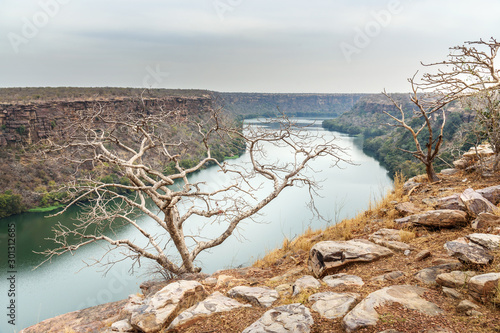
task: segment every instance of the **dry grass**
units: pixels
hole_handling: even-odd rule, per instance
[[[255,267],[264,268],[270,266],[288,254],[292,254],[302,252],[309,252],[312,246],[319,241],[328,240],[349,240],[357,237],[361,234],[364,234],[367,227],[370,228],[376,219],[382,219],[383,221],[381,226],[387,228],[395,228],[394,218],[397,218],[399,213],[395,210],[392,202],[396,201],[401,202],[409,199],[404,195],[403,186],[405,181],[404,177],[399,174],[394,178],[394,187],[388,194],[377,202],[370,204],[370,208],[351,219],[344,220],[334,226],[330,226],[325,229],[313,230],[309,228],[301,235],[292,241],[285,238],[280,249],[275,249],[267,253],[262,259],[258,259],[253,265]],[[402,237],[408,240],[415,238],[415,234],[411,231],[403,233]]]

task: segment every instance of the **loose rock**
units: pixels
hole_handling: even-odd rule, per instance
[[[323,278],[323,282],[325,282],[328,286],[333,287],[339,287],[355,286],[360,287],[364,285],[364,284],[363,280],[359,277],[354,275],[350,275],[343,273],[339,273],[341,274],[336,274],[327,276]]]
[[[229,311],[237,308],[244,307],[252,307],[248,304],[243,304],[233,299],[227,297],[223,295],[219,292],[215,292],[204,300],[200,302],[179,314],[172,322],[168,328],[169,329],[173,329],[179,326],[187,323],[191,321],[199,318],[208,316],[214,313]]]
[[[490,213],[480,213],[474,221],[472,221],[471,226],[474,229],[486,229],[492,227],[496,227],[500,226],[500,216],[495,215]]]
[[[466,207],[465,206],[460,199],[460,195],[459,194],[456,194],[449,196],[436,199],[435,208],[441,210],[445,209],[448,210],[455,210],[466,211]]]
[[[404,285],[397,285],[384,288],[370,294],[350,311],[343,319],[343,325],[348,332],[353,332],[364,327],[376,325],[379,317],[376,308],[385,305],[389,305],[395,303],[399,304],[409,309],[418,311],[427,315],[433,316],[444,312],[436,304],[427,301],[421,297],[427,290],[419,287]]]
[[[443,293],[447,296],[456,299],[462,299],[463,297],[463,296],[460,292],[455,289],[446,287],[443,286],[442,289]]]
[[[448,252],[451,256],[455,257],[461,261],[467,263],[471,264],[486,265],[490,264],[494,258],[488,251],[481,247],[476,245],[466,244],[460,242],[454,241],[450,241],[445,244],[444,247]]]
[[[420,251],[415,257],[415,261],[421,261],[431,256],[431,252],[428,250],[427,249]]]
[[[479,301],[485,301],[491,293],[495,292],[499,282],[500,278],[500,273],[486,273],[488,274],[477,275],[471,278],[468,283],[469,291],[470,295],[475,299]]]
[[[386,273],[372,278],[371,281],[378,281],[382,282],[387,281],[394,281],[406,275],[401,271],[394,271],[392,272]]]
[[[472,277],[477,275],[478,273],[474,271],[451,271],[453,272],[439,274],[436,278],[436,283],[443,286],[451,288],[462,288],[467,286],[469,281]]]
[[[495,250],[499,249],[500,243],[500,236],[498,235],[479,233],[476,233],[466,236],[467,240],[468,239],[474,243],[475,243],[490,250]]]
[[[428,285],[432,285],[436,284],[436,280],[438,275],[451,271],[458,268],[462,265],[459,263],[452,263],[446,264],[438,265],[426,268],[421,270],[415,274],[415,278],[421,282]]]
[[[457,306],[457,308],[456,308],[458,312],[466,313],[470,311],[471,310],[475,310],[479,309],[479,306],[468,300],[462,300]]]
[[[482,196],[482,195],[470,188],[464,191],[460,196],[460,200],[463,202],[467,209],[467,211],[471,216],[475,218],[481,213],[493,213],[499,209],[489,201]]]
[[[353,262],[370,262],[386,256],[392,255],[393,253],[390,249],[375,244],[366,240],[358,239],[345,241],[325,241],[317,243],[311,248],[309,256],[309,269],[313,272],[316,277],[321,277],[328,274],[333,273],[340,267]]]
[[[242,333],[260,333],[264,332],[283,333],[297,332],[298,333],[310,333],[310,327],[315,323],[308,308],[298,302],[294,304],[286,305],[275,308],[268,311],[258,320],[250,326],[245,329]]]
[[[312,276],[308,275],[306,275],[296,280],[293,286],[293,296],[294,296],[298,294],[304,289],[309,289],[307,288],[314,289],[318,289],[321,285],[321,284],[317,279]]]
[[[467,214],[463,211],[457,210],[453,210],[444,209],[440,210],[434,210],[425,212],[420,214],[412,215],[400,219],[396,219],[395,222],[401,224],[409,224],[407,223],[418,225],[435,228],[448,228],[466,225],[467,221]]]
[[[235,298],[241,298],[257,306],[269,307],[277,300],[279,296],[278,292],[274,290],[267,287],[257,287],[237,286],[228,291],[228,296]]]
[[[344,293],[326,292],[314,294],[309,297],[309,302],[315,302],[312,306],[312,310],[316,311],[323,317],[329,319],[333,319],[338,318],[343,316],[354,306],[355,302],[359,300],[360,295],[356,293]]]
[[[188,281],[182,280],[169,284],[152,296],[144,299],[141,303],[130,307],[131,311],[131,324],[146,333],[159,331],[164,326],[168,326],[180,313],[199,301],[205,298],[207,294],[203,286],[198,281]]]
[[[495,185],[497,186],[493,186],[477,190],[476,192],[478,193],[495,205],[498,205],[500,202],[500,185]]]

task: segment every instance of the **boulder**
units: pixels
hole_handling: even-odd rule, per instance
[[[492,227],[496,227],[500,226],[500,216],[494,214],[488,213],[480,213],[474,221],[472,221],[471,226],[474,229],[487,229]]]
[[[342,287],[353,286],[360,287],[364,285],[364,284],[363,280],[359,277],[354,275],[349,275],[344,273],[340,273],[340,274],[329,275],[323,278],[323,282],[325,282],[328,286],[333,287]]]
[[[443,273],[449,272],[453,270],[457,269],[462,265],[458,262],[454,263],[451,263],[438,265],[426,268],[421,270],[415,274],[415,278],[421,282],[428,285],[432,285],[436,284],[437,276]]]
[[[311,248],[309,256],[309,269],[313,272],[316,277],[321,277],[333,273],[339,268],[347,264],[354,262],[368,262],[376,260],[382,257],[389,256],[393,254],[391,250],[385,247],[377,245],[369,241],[360,239],[345,241],[325,241],[317,243]]]
[[[494,257],[485,249],[479,246],[472,244],[464,244],[463,242],[455,241],[450,241],[445,244],[444,247],[448,252],[451,256],[455,257],[461,261],[468,264],[472,264],[485,265],[489,264],[493,261]]]
[[[144,299],[138,304],[127,307],[131,313],[131,325],[146,333],[154,332],[158,332],[162,327],[167,326],[183,311],[200,301],[206,298],[207,293],[203,286],[198,281],[191,281],[181,280],[169,284],[153,295]]]
[[[233,288],[228,292],[228,296],[234,298],[240,298],[245,300],[256,306],[269,307],[279,298],[278,292],[274,290],[267,287],[256,287],[238,286]]]
[[[436,202],[434,207],[439,210],[447,209],[450,210],[457,210],[466,211],[466,207],[460,199],[460,195],[459,194],[455,194],[453,195],[436,199]]]
[[[441,210],[437,210],[427,211],[420,214],[412,215],[399,219],[395,220],[396,223],[403,224],[411,223],[412,224],[435,228],[448,228],[466,225],[467,221],[467,215],[464,211],[456,210],[443,209]]]
[[[297,332],[298,333],[310,333],[310,328],[314,323],[314,322],[309,309],[300,303],[286,305],[280,306],[265,312],[263,316],[243,331],[243,333],[260,333],[264,332],[283,333]]]
[[[219,292],[215,292],[204,300],[189,308],[178,315],[171,323],[168,328],[170,330],[174,329],[179,326],[200,318],[206,317],[214,313],[230,311],[242,307],[251,307],[251,304],[243,304],[233,299],[227,297],[223,295]]]
[[[440,314],[443,312],[437,305],[431,302],[427,301],[421,297],[428,289],[406,285],[397,285],[381,289],[370,294],[350,311],[343,319],[343,325],[347,332],[353,332],[364,327],[373,326],[377,324],[379,316],[376,310],[379,307],[396,303],[401,305],[409,309],[418,311],[424,314],[432,316]]]
[[[309,302],[314,302],[311,308],[322,316],[328,319],[333,319],[343,317],[354,305],[359,299],[360,295],[356,293],[346,293],[326,292],[313,294],[308,298]]]
[[[500,236],[498,235],[489,234],[481,233],[476,233],[466,236],[467,240],[468,239],[472,242],[490,250],[495,250],[499,249],[500,243]]]
[[[453,272],[439,274],[436,278],[436,283],[442,286],[450,288],[462,288],[467,286],[469,281],[472,277],[477,275],[478,273],[474,271],[451,271]]]
[[[296,280],[293,286],[293,296],[297,295],[298,294],[304,289],[318,289],[321,285],[320,281],[319,281],[315,278],[313,276],[307,275]]]
[[[476,192],[483,196],[486,199],[495,205],[498,205],[500,202],[500,185],[495,185],[497,186],[493,186],[477,190]]]
[[[475,218],[481,213],[493,213],[499,209],[480,194],[472,189],[468,188],[460,195],[460,199],[465,205],[470,216]]]
[[[500,280],[500,273],[488,273],[486,274],[476,275],[470,279],[468,283],[469,291],[470,295],[475,299],[479,301],[485,301],[491,293],[495,293]]]

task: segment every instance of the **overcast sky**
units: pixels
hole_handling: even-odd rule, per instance
[[[461,44],[465,41],[500,37],[500,0],[216,0],[42,0],[34,1],[0,0],[0,87],[39,86],[108,86],[129,87],[196,88],[221,91],[256,92],[379,92],[385,88],[391,92],[408,91],[407,78],[421,68],[420,63],[443,60],[448,52],[448,47]]]

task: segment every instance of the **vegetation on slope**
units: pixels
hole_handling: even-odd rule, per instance
[[[387,124],[391,119],[382,112],[386,111],[392,114],[396,112],[395,107],[382,99],[385,98],[381,95],[376,98],[366,98],[359,101],[351,110],[336,118],[323,121],[323,127],[332,131],[337,131],[353,135],[359,135],[363,137],[363,152],[377,159],[389,172],[393,177],[398,171],[408,178],[425,172],[424,166],[409,154],[401,151],[400,149],[409,150],[415,150],[415,144],[413,138],[409,132],[401,128],[392,127]],[[453,160],[462,152],[469,149],[473,144],[463,138],[464,133],[463,129],[470,120],[470,116],[462,110],[453,105],[446,109],[446,124],[443,132],[445,147],[436,162],[435,167],[437,171],[450,167]],[[410,102],[406,95],[398,94],[395,98],[402,104],[404,109],[408,111],[406,115],[410,120],[412,116]],[[419,118],[413,118],[408,124],[417,128],[423,121]],[[428,131],[424,130],[418,137],[422,139],[428,137]],[[440,124],[436,123],[432,131],[437,131]]]

